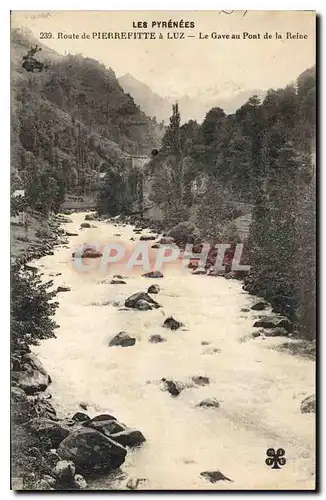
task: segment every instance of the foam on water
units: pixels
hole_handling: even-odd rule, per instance
[[[90,417],[100,413],[111,412],[127,425],[141,430],[147,439],[145,445],[129,454],[122,468],[124,478],[114,481],[111,476],[105,476],[91,483],[92,488],[124,488],[128,477],[148,479],[138,489],[308,489],[314,486],[314,415],[300,413],[300,400],[314,392],[314,362],[270,349],[281,339],[249,339],[256,312],[242,313],[241,308],[250,306],[254,299],[241,289],[241,282],[183,273],[177,265],[165,268],[163,280],[146,279],[138,273],[130,273],[126,284],[116,285],[99,282],[117,273],[128,274],[118,265],[105,276],[99,270],[81,274],[72,267],[71,254],[77,243],[103,243],[119,231],[121,241],[129,242],[133,232],[131,226],[117,227],[111,224],[96,221],[96,228],[79,230],[79,236],[70,239],[70,248],[57,248],[54,253],[39,260],[46,280],[50,273],[63,273],[53,278],[55,286],[65,284],[72,290],[58,295],[60,305],[55,318],[60,327],[56,332],[57,338],[43,341],[35,350],[51,375],[53,382],[50,387],[59,416],[71,415],[80,409],[79,404],[86,401]],[[155,298],[164,307],[151,311],[124,311],[112,303],[119,301],[123,307],[124,299],[136,291],[146,290],[152,283],[159,283],[161,291]],[[160,378],[164,377],[187,382],[194,375],[209,376],[211,383],[207,386],[185,388],[176,399],[164,390]],[[272,470],[265,464],[266,450],[270,448],[285,448],[287,463],[281,470]],[[108,348],[108,340],[123,329],[137,338],[136,346],[127,348]],[[201,471],[219,469],[234,482],[211,484],[199,475]],[[186,329],[173,332],[161,327],[164,320],[169,314],[186,324]],[[197,408],[197,404],[206,397],[218,398],[221,406],[216,410]],[[78,231],[85,214],[71,215],[73,222],[66,225],[68,231]],[[159,333],[167,338],[166,343],[152,344],[147,341],[153,333]],[[201,345],[204,340],[210,345]]]

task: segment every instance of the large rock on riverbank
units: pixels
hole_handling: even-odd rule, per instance
[[[125,447],[94,429],[88,428],[81,428],[72,433],[62,441],[58,449],[58,453],[62,459],[73,461],[76,466],[76,471],[88,474],[94,472],[102,472],[117,469],[124,463],[127,451]]]
[[[62,441],[69,435],[69,429],[64,423],[60,422],[56,422],[47,418],[34,418],[26,424],[28,428],[38,437],[43,439],[48,438],[51,442],[53,448],[57,448]]]
[[[178,244],[194,243],[199,240],[200,234],[198,229],[193,223],[186,221],[188,222],[181,222],[175,226],[169,231],[168,236],[174,239],[177,245]]]
[[[276,316],[267,316],[262,318],[261,318],[254,323],[254,327],[270,329],[280,327],[284,328],[290,334],[293,330],[293,325],[289,319]]]
[[[15,381],[16,385],[25,391],[26,394],[31,395],[45,390],[51,381],[51,379],[39,360],[32,354],[27,354],[22,357],[19,371],[12,371],[12,380]]]

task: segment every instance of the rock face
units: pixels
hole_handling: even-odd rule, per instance
[[[315,413],[316,411],[316,399],[315,395],[311,395],[303,400],[301,403],[300,408],[301,413]]]
[[[57,452],[63,460],[72,460],[76,466],[76,472],[90,473],[94,471],[106,471],[116,469],[122,465],[126,456],[126,450],[123,446],[109,438],[103,434],[91,428],[81,428],[72,433],[61,442]]]
[[[160,288],[159,285],[155,284],[153,285],[152,285],[148,288],[147,293],[152,294],[157,294],[160,292]]]
[[[210,408],[218,408],[220,405],[219,401],[215,398],[208,398],[202,401],[198,404],[199,407]]]
[[[256,311],[265,310],[267,306],[267,304],[265,302],[261,301],[259,302],[258,302],[251,307],[251,310],[258,310]]]
[[[149,341],[151,343],[159,343],[166,342],[167,340],[167,339],[158,334],[155,334],[150,336]]]
[[[28,422],[27,427],[35,434],[43,438],[48,438],[51,442],[53,448],[57,448],[62,441],[69,435],[69,429],[62,423],[51,420],[47,418],[34,418]]]
[[[255,322],[253,326],[255,327],[266,328],[266,329],[279,327],[283,327],[288,333],[292,332],[293,328],[293,324],[286,318],[272,317],[274,316],[268,317],[268,316],[260,319]]]
[[[163,324],[163,327],[168,328],[172,330],[176,330],[182,326],[184,326],[183,323],[180,322],[176,320],[171,316],[166,319]]]
[[[222,473],[218,470],[216,471],[205,471],[200,473],[200,475],[212,483],[215,483],[222,480],[227,481],[233,481],[227,477]]]
[[[109,345],[110,347],[114,346],[127,347],[135,345],[136,341],[136,338],[131,336],[124,331],[122,331],[116,335],[110,340]]]
[[[115,441],[124,446],[131,447],[139,446],[140,445],[147,440],[145,438],[143,435],[139,430],[131,429],[127,429],[125,430],[111,435],[111,438]]]
[[[143,302],[146,302],[150,307],[147,309],[157,308],[161,307],[160,305],[145,292],[136,292],[136,293],[132,295],[128,298],[125,301],[125,306],[131,308],[144,310],[145,308]],[[141,305],[137,304],[141,301]]]
[[[143,277],[152,278],[162,278],[164,277],[162,273],[159,271],[151,271],[142,275]]]

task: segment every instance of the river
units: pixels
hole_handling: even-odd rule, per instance
[[[167,268],[162,279],[154,280],[142,277],[139,271],[128,275],[125,270],[116,268],[105,275],[99,270],[80,273],[72,265],[71,254],[76,245],[84,243],[103,243],[112,237],[130,244],[130,237],[135,236],[131,226],[116,226],[111,223],[95,221],[96,228],[79,230],[86,214],[78,213],[71,216],[73,222],[62,225],[67,231],[80,233],[77,237],[69,237],[69,248],[57,247],[53,254],[36,261],[46,280],[53,279],[55,286],[67,285],[72,291],[58,294],[59,307],[54,318],[60,327],[56,332],[57,338],[45,340],[35,350],[54,380],[49,389],[59,416],[71,415],[80,410],[80,403],[86,403],[90,417],[100,413],[112,413],[122,422],[141,431],[147,440],[143,446],[128,453],[120,477],[104,476],[89,483],[92,489],[124,489],[128,478],[146,478],[138,489],[309,489],[314,487],[315,437],[315,414],[300,414],[300,403],[303,398],[315,392],[315,365],[313,361],[272,349],[285,340],[280,338],[251,338],[252,325],[259,312],[241,312],[253,304],[254,298],[242,290],[241,282],[182,272],[177,265]],[[126,297],[137,291],[146,290],[152,283],[158,283],[162,289],[156,297],[163,308],[150,311],[120,310]],[[196,375],[209,376],[210,385],[185,388],[177,398],[163,390],[162,377],[185,381]],[[267,448],[284,448],[287,462],[280,470],[272,469],[265,464]],[[138,338],[135,346],[126,348],[108,347],[109,338],[124,329]],[[203,470],[219,470],[231,480],[212,484],[199,475]],[[173,332],[160,326],[169,314],[187,325],[184,329]],[[127,276],[127,284],[114,285],[101,282],[119,271]],[[216,398],[221,404],[217,409],[198,408],[197,404],[206,397]],[[158,332],[167,338],[167,342],[158,344],[148,343],[149,336]]]

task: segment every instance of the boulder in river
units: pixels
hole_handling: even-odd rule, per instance
[[[111,435],[110,437],[115,441],[124,446],[131,447],[139,446],[140,445],[146,441],[146,440],[144,436],[139,430],[133,429],[127,429],[120,432]]]
[[[132,295],[128,298],[125,301],[125,306],[131,308],[136,308],[137,310],[137,303],[140,301],[144,301],[148,303],[151,307],[152,308],[157,308],[161,307],[160,305],[145,292],[136,292],[136,293]]]
[[[116,335],[110,340],[109,345],[110,347],[114,346],[127,347],[135,345],[136,341],[136,338],[131,336],[126,332],[122,331]]]
[[[166,390],[173,396],[177,396],[180,394],[184,387],[176,381],[165,379],[167,378],[162,378],[162,382],[164,382]]]
[[[217,354],[221,353],[221,349],[219,348],[209,347],[204,349],[203,354],[211,355],[216,354]]]
[[[178,321],[171,316],[166,319],[163,324],[163,327],[168,328],[172,330],[176,330],[180,328],[181,326],[185,326],[184,325],[183,323]]]
[[[162,278],[164,277],[162,273],[161,272],[156,270],[157,271],[151,271],[146,273],[142,275],[143,277],[152,278]]]
[[[67,286],[58,286],[57,291],[56,289],[57,293],[63,292],[66,292],[71,291],[71,288]]]
[[[194,275],[206,275],[207,273],[206,269],[202,268],[198,268],[196,269],[191,273]]]
[[[227,481],[233,481],[227,477],[222,473],[218,470],[215,471],[205,471],[200,473],[200,475],[212,483],[215,483],[222,480]]]
[[[263,331],[265,337],[272,337],[283,336],[287,336],[289,335],[286,329],[282,327],[275,327],[277,328],[267,329]]]
[[[102,253],[98,250],[92,247],[87,247],[83,250],[82,257],[83,258],[98,258],[102,257]],[[74,254],[73,255],[74,257]]]
[[[66,231],[65,234],[65,235],[69,237],[73,237],[78,236],[78,233],[75,233]]]
[[[212,408],[218,408],[220,405],[219,401],[215,398],[209,398],[202,400],[198,405],[199,407]]]
[[[83,224],[82,222],[80,227],[83,228],[91,228],[91,224],[87,222],[84,222]]]
[[[160,292],[160,288],[158,284],[153,284],[155,285],[152,285],[148,288],[147,293],[152,294],[158,294]]]
[[[289,319],[285,318],[280,318],[276,316],[268,316],[261,318],[255,322],[253,326],[255,327],[266,328],[266,329],[280,327],[284,327],[289,334],[293,330],[293,325]]]
[[[159,243],[155,243],[150,247],[153,249],[159,249],[160,248],[160,244]]]
[[[140,241],[148,241],[155,240],[156,238],[156,236],[154,235],[141,235],[140,237]]]
[[[85,217],[85,221],[93,221],[98,219],[98,214],[96,213],[92,213],[90,214],[86,214]]]
[[[69,429],[64,423],[52,420],[48,418],[38,417],[31,420],[26,424],[28,428],[33,433],[39,437],[46,438],[50,440],[53,448],[57,448],[62,441],[69,435]]]
[[[134,309],[137,309],[142,311],[151,310],[153,309],[152,305],[148,302],[145,300],[141,299],[139,300],[138,300],[134,307]]]
[[[209,377],[205,376],[194,376],[190,379],[197,385],[204,386],[209,384],[210,382]]]
[[[314,394],[306,398],[302,401],[300,405],[300,409],[301,413],[315,413],[316,411],[316,398]]]
[[[111,280],[110,283],[111,284],[127,284],[126,281],[125,281],[121,279],[119,279],[115,278]]]
[[[152,343],[160,343],[165,342],[168,340],[164,337],[163,337],[159,334],[154,334],[149,337],[149,342]]]
[[[257,311],[265,310],[268,305],[268,304],[263,301],[262,301],[255,303],[251,308],[251,310],[256,310],[254,311],[258,310]]]
[[[74,461],[77,473],[83,473],[102,472],[116,469],[120,467],[125,460],[126,454],[126,448],[115,441],[94,429],[86,427],[83,427],[73,432],[61,442],[58,449],[58,453],[62,459]]]
[[[164,245],[170,245],[175,244],[175,241],[173,237],[165,236],[164,236],[159,240],[159,244]]]

